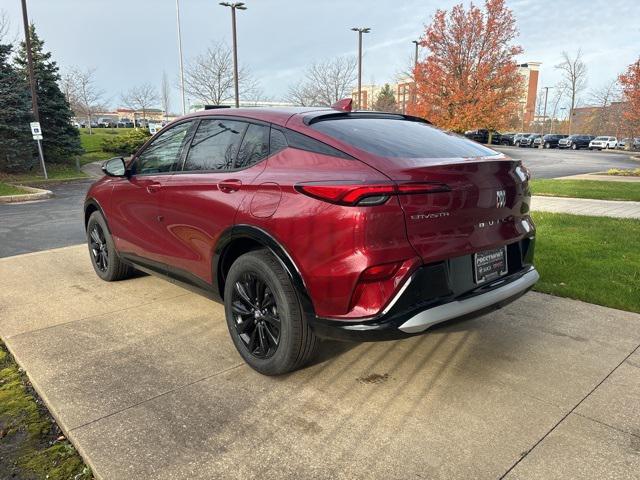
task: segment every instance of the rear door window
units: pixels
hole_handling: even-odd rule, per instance
[[[408,158],[442,158],[487,156],[498,155],[499,153],[459,135],[442,131],[425,123],[397,118],[346,118],[342,119],[321,120],[312,124],[312,128],[349,145],[376,155],[385,157]]]
[[[247,129],[240,147],[235,164],[236,169],[246,168],[257,163],[269,155],[269,127],[264,125],[250,124]]]
[[[201,121],[192,142],[184,164],[183,171],[205,171],[230,170],[234,168],[234,164],[247,124],[243,122],[223,119],[207,119]]]

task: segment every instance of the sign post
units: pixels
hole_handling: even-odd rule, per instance
[[[32,133],[33,138],[37,143],[40,161],[41,166],[45,179],[48,179],[48,176],[45,164],[44,159],[42,144],[43,137],[41,127],[39,122],[31,122],[30,125]]]

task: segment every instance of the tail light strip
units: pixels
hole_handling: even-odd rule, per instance
[[[443,183],[429,182],[412,183],[383,183],[369,184],[335,183],[330,184],[308,183],[296,184],[295,189],[299,192],[314,198],[331,203],[349,206],[367,206],[383,204],[393,195],[426,194],[451,191],[449,187]]]

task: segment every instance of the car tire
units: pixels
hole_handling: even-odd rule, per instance
[[[92,265],[96,273],[101,279],[109,282],[122,280],[131,277],[135,271],[134,268],[122,262],[115,248],[115,245],[106,223],[102,215],[99,211],[94,211],[89,218],[86,231],[88,247]]]
[[[574,150],[578,150],[578,147],[575,143],[571,145],[571,149]]]
[[[550,149],[551,147],[550,143],[546,142],[544,145],[545,150],[546,149]]]
[[[255,370],[265,375],[281,375],[302,367],[312,359],[320,342],[305,319],[298,296],[289,276],[279,261],[268,250],[255,250],[240,256],[232,265],[227,275],[224,292],[225,313],[229,332],[236,348],[247,364]]]

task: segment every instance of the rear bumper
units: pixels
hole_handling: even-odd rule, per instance
[[[513,262],[507,275],[490,283],[479,286],[475,285],[471,277],[470,259],[468,255],[435,264],[423,266],[414,273],[403,286],[394,300],[378,317],[357,322],[319,318],[315,318],[310,322],[313,330],[320,337],[338,340],[365,341],[392,340],[423,333],[432,326],[449,320],[471,318],[482,315],[502,307],[517,299],[531,289],[539,278],[539,274],[530,263],[520,264]],[[519,254],[524,261],[532,261],[534,238],[509,246],[508,254],[511,259]]]

